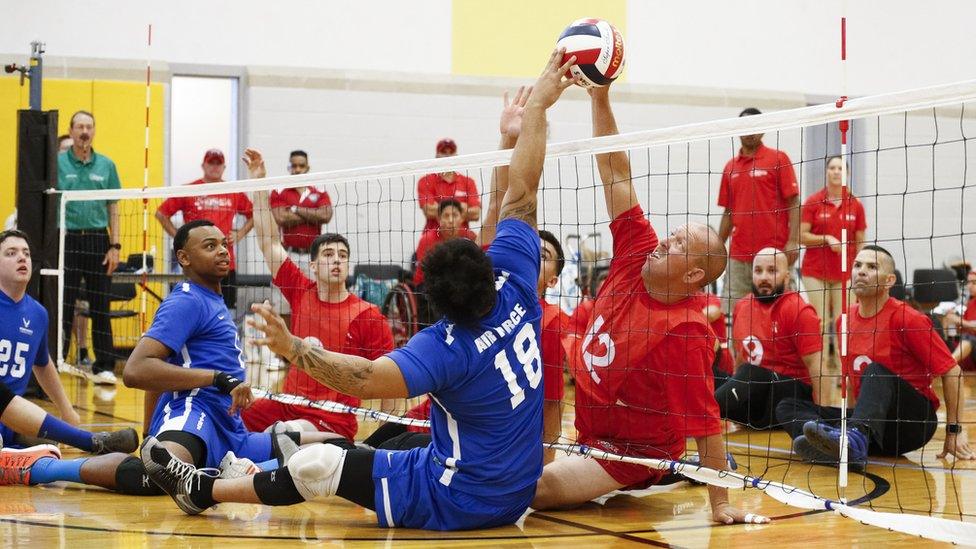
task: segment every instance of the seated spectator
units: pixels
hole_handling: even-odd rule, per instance
[[[447,198],[439,203],[437,209],[439,224],[433,231],[427,231],[422,234],[416,252],[416,261],[418,266],[414,274],[414,284],[420,286],[424,279],[423,270],[420,266],[427,253],[436,245],[442,242],[456,238],[466,238],[474,241],[477,235],[462,225],[463,207],[459,201]]]
[[[468,229],[468,221],[477,221],[481,214],[481,203],[476,184],[473,179],[453,171],[429,174],[419,179],[417,193],[420,208],[426,219],[424,234],[438,228],[439,218],[439,205],[441,201],[448,199],[457,201],[461,208],[462,228]],[[458,148],[452,139],[446,138],[438,142],[436,148],[436,158],[456,156]]]
[[[966,285],[970,298],[961,315],[954,311],[947,313],[943,319],[947,327],[955,326],[958,331],[959,341],[952,354],[957,363],[965,370],[971,370],[976,369],[976,365],[972,359],[972,353],[976,340],[976,271],[970,271],[967,276]]]

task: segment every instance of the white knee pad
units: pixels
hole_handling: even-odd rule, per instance
[[[284,426],[284,432],[318,432],[318,430],[314,424],[307,420],[303,419],[295,419],[281,422]],[[263,432],[271,433],[275,424],[271,424]]]
[[[287,466],[297,490],[305,500],[311,500],[318,497],[336,495],[346,454],[346,450],[330,444],[312,444],[301,449],[293,455],[288,462]]]

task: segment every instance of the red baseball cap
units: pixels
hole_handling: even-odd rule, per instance
[[[436,148],[436,153],[452,152],[456,152],[457,148],[456,144],[453,139],[449,138],[443,138],[437,143]]]
[[[224,164],[225,160],[224,155],[221,150],[214,148],[206,151],[203,161],[204,164]]]

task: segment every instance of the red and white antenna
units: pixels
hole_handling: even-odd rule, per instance
[[[152,25],[149,24],[147,30],[147,51],[145,101],[144,170],[143,192],[149,187],[150,162],[150,117],[151,95],[151,59]],[[145,333],[147,328],[147,294],[148,268],[147,264],[148,246],[148,198],[143,197],[142,202],[142,274],[140,283],[141,293],[139,316],[140,329],[141,333]]]
[[[850,128],[849,120],[842,120],[838,122],[841,140],[840,152],[841,156],[841,260],[841,302],[839,340],[841,363],[841,412],[838,493],[842,502],[846,503],[846,489],[848,485],[848,470],[849,442],[847,432],[848,378],[845,366],[847,354],[848,332],[848,302],[847,289],[850,276],[848,265],[848,243],[850,234],[848,228],[848,210],[849,202],[847,161],[848,155],[848,132]],[[842,13],[840,29],[841,49],[841,95],[836,102],[836,107],[841,110],[847,100],[847,79],[846,58],[847,36],[846,1],[842,5]]]

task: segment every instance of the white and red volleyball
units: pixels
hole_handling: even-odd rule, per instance
[[[557,42],[557,48],[566,48],[564,61],[574,54],[578,61],[568,69],[572,75],[577,76],[582,87],[606,86],[613,82],[620,74],[624,65],[624,45],[622,35],[615,27],[605,20],[593,18],[584,18],[573,22],[563,31]]]

